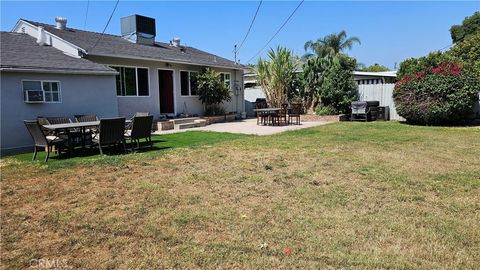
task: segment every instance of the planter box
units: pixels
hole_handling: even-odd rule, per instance
[[[226,115],[216,116],[203,117],[202,119],[206,120],[206,124],[208,125],[216,123],[220,123],[227,122],[235,121],[235,114],[230,114]]]
[[[153,129],[156,130],[170,130],[174,129],[174,122],[170,120],[165,120],[167,121],[159,121],[155,123],[154,122]]]

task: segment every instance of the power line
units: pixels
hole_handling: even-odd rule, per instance
[[[277,35],[283,28],[293,16],[295,13],[303,3],[306,0],[302,0],[293,11],[290,15],[276,32],[272,37],[254,56],[250,58],[247,62],[248,63],[262,52],[268,45]]]
[[[88,0],[87,3],[86,11],[85,16],[83,29],[86,30],[86,26],[88,15],[89,10],[89,6],[90,0]]]
[[[97,45],[98,43],[102,38],[112,18],[116,10],[120,0],[117,0],[113,10],[102,32],[102,33],[95,43],[93,47],[90,50],[90,51],[94,49]]]
[[[235,51],[237,54],[239,50],[240,50],[247,38],[256,19],[258,13],[261,5],[263,1],[264,0],[260,0],[253,18],[247,31],[246,34],[241,43],[239,47],[238,45],[238,49],[237,47]]]

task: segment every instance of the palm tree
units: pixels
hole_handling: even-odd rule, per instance
[[[353,37],[347,38],[347,35],[345,31],[341,31],[340,33],[336,33],[328,35],[322,38],[317,39],[317,41],[310,40],[305,43],[304,48],[307,53],[302,57],[309,58],[315,55],[322,57],[329,55],[334,55],[342,52],[347,49],[350,50],[355,43],[361,44],[359,37]],[[307,51],[311,50],[311,52]]]

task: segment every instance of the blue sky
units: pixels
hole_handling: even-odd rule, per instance
[[[406,58],[422,56],[431,51],[443,48],[451,44],[449,29],[453,24],[459,24],[462,20],[480,9],[480,1],[462,2],[382,2],[378,1],[368,2],[360,1],[346,2],[305,1],[290,21],[270,44],[269,47],[286,46],[299,55],[304,53],[303,46],[305,41],[343,30],[349,35],[360,37],[362,45],[356,45],[348,54],[356,57],[358,61],[367,65],[378,63],[391,68]],[[156,18],[158,41],[167,41],[174,37],[180,37],[183,43],[233,60],[233,46],[240,43],[247,30],[259,1],[191,1],[121,1],[106,32],[112,34],[120,34],[120,18],[134,13]],[[87,1],[5,1],[1,0],[1,31],[10,31],[19,18],[54,24],[55,16],[68,17],[68,27],[84,29]],[[299,1],[264,1],[249,36],[239,53],[238,57],[243,64],[258,52],[272,36],[297,5]],[[95,1],[90,1],[86,30],[101,32],[114,6],[115,1]],[[260,55],[265,55],[268,47]]]

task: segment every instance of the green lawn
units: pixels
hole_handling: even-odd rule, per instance
[[[156,137],[155,150],[135,154],[79,157],[70,159],[53,159],[47,163],[28,161],[31,155],[21,155],[3,159],[1,165],[1,203],[2,267],[8,269],[27,268],[34,259],[58,260],[71,267],[91,269],[166,268],[194,269],[199,268],[238,268],[242,269],[315,268],[476,269],[480,255],[480,128],[451,128],[410,126],[394,122],[379,123],[341,123],[261,137],[221,133],[189,132]]]

